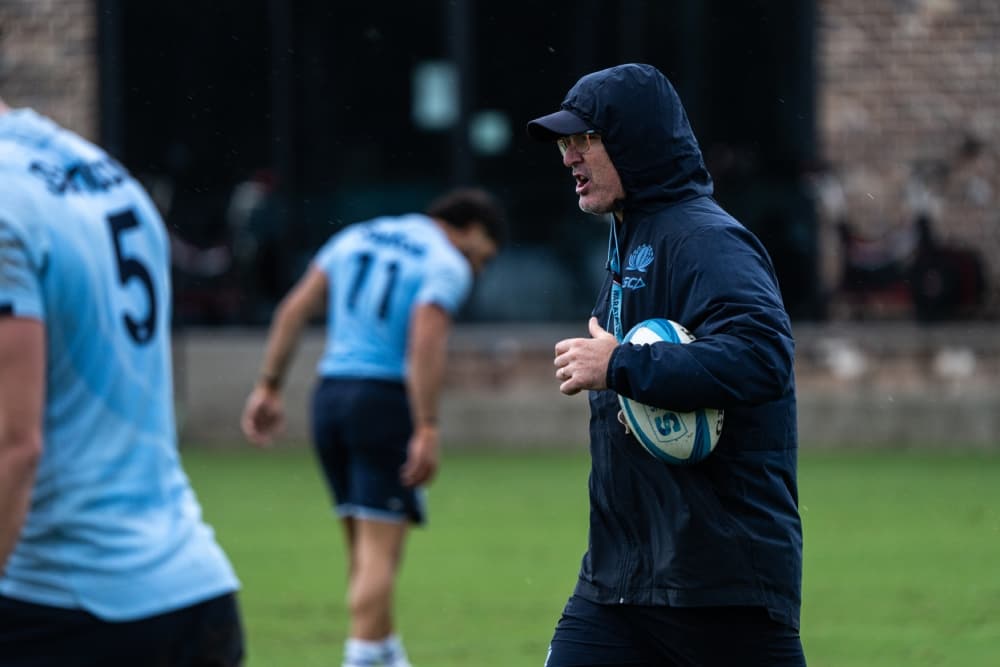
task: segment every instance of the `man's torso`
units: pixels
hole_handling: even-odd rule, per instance
[[[443,232],[426,216],[413,214],[394,218],[386,217],[350,226],[332,238],[317,254],[315,265],[325,272],[329,282],[327,344],[319,365],[319,374],[326,377],[346,377],[400,380],[404,377],[408,330],[412,309],[421,303],[436,303],[453,316],[467,296],[471,283],[471,274],[467,263],[449,242]]]
[[[27,110],[0,116],[0,230],[7,267],[0,284],[0,301],[13,316],[37,319],[45,323],[47,355],[43,456],[38,469],[27,522],[0,584],[0,594],[41,604],[85,608],[104,618],[123,619],[157,613],[236,588],[233,572],[200,517],[200,509],[178,460],[174,420],[169,331],[170,305],[169,262],[165,229],[150,200],[125,170],[102,151]]]

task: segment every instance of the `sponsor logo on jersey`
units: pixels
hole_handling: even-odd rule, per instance
[[[417,257],[422,256],[426,253],[427,249],[425,245],[413,242],[411,238],[404,234],[399,232],[388,232],[373,228],[369,228],[365,230],[365,236],[366,240],[377,245],[393,247],[411,255]]]
[[[646,284],[642,278],[637,276],[625,276],[622,281],[622,286],[624,289],[635,290],[640,289],[646,286]]]
[[[105,192],[125,182],[128,175],[125,169],[112,158],[106,157],[92,162],[80,162],[65,166],[53,165],[39,160],[32,162],[28,169],[30,173],[44,180],[50,192],[57,195],[63,195],[67,193],[96,193]]]
[[[652,248],[649,244],[642,244],[633,250],[628,259],[626,270],[644,273],[646,269],[654,260],[654,254]]]
[[[649,244],[642,244],[634,249],[629,255],[625,270],[641,273],[645,273],[647,269],[654,260],[654,254],[652,248]],[[644,279],[640,276],[624,276],[622,280],[622,288],[630,290],[637,290],[646,287]]]

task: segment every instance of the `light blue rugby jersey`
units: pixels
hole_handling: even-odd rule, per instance
[[[47,364],[43,451],[26,523],[0,583],[0,595],[64,608],[83,608],[106,620],[131,620],[172,610],[235,590],[239,582],[208,527],[178,458],[174,420],[169,332],[170,300],[168,238],[160,216],[138,184],[100,149],[27,109],[0,115],[0,308],[15,316],[41,320],[47,328]]]
[[[318,364],[318,373],[325,377],[346,377],[403,380],[405,372],[408,327],[413,306],[434,302],[452,315],[458,310],[470,291],[472,280],[471,266],[432,219],[419,213],[396,217],[383,217],[349,226],[331,238],[317,254],[313,264],[326,273],[329,282],[327,339],[324,352]]]

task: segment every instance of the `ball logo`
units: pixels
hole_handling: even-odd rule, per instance
[[[657,433],[656,440],[661,443],[669,443],[687,437],[689,432],[687,426],[675,412],[653,408],[648,411],[647,417],[651,426],[650,433]]]
[[[655,419],[657,429],[660,434],[664,436],[680,431],[681,427],[681,422],[675,413],[668,413]]]

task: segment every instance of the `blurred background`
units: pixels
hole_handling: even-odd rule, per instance
[[[762,239],[773,257],[798,340],[804,440],[951,440],[997,444],[1000,356],[996,325],[1000,311],[1000,5],[989,0],[756,0],[481,2],[474,0],[331,2],[324,0],[217,0],[213,3],[106,0],[0,0],[0,90],[11,106],[31,106],[103,145],[147,185],[163,213],[173,239],[179,399],[187,432],[195,438],[235,436],[234,408],[252,381],[264,328],[275,305],[326,239],[345,224],[380,214],[418,210],[448,186],[479,183],[497,193],[510,212],[512,241],[480,281],[460,320],[448,386],[465,400],[482,393],[482,415],[467,403],[453,403],[456,441],[497,434],[513,442],[549,438],[553,410],[572,423],[585,406],[552,396],[551,345],[562,336],[581,334],[604,272],[606,225],[577,210],[571,181],[554,150],[528,141],[524,122],[554,109],[578,76],[627,60],[653,63],[672,79],[684,101],[715,182],[717,199]],[[306,392],[319,339],[315,331],[297,367]]]

